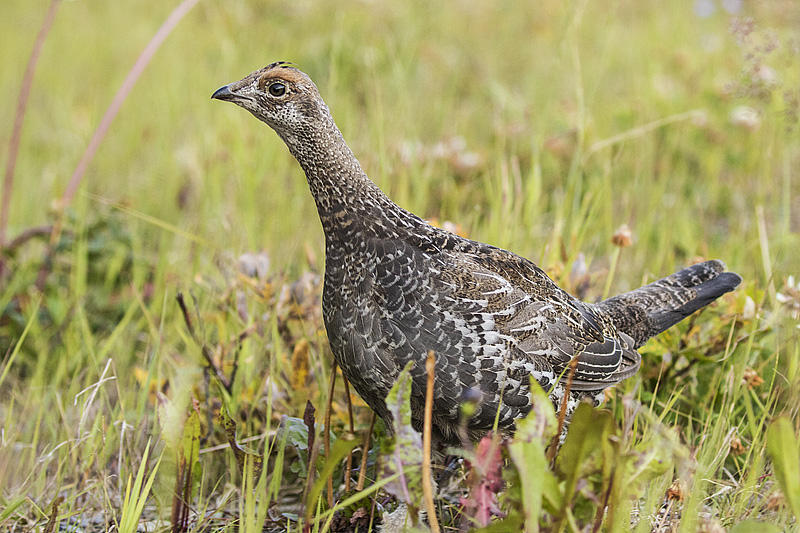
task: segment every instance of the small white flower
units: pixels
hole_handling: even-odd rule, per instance
[[[744,304],[742,314],[742,318],[746,320],[751,320],[755,318],[756,314],[756,306],[754,300],[749,296],[747,296]]]
[[[761,64],[755,70],[754,77],[763,84],[768,87],[774,87],[778,85],[779,80],[776,71],[767,65]]]
[[[747,106],[738,106],[732,110],[729,117],[731,124],[751,131],[755,131],[760,127],[761,121],[758,111],[751,107]]]

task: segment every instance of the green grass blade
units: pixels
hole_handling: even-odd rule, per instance
[[[18,355],[32,325],[36,319],[37,315],[42,299],[38,298],[31,311],[30,318],[29,318],[23,331],[16,343],[12,352],[0,376],[0,387],[2,387],[4,381],[14,361]]]
[[[775,473],[787,502],[798,521],[800,521],[800,447],[798,447],[798,440],[791,422],[787,416],[780,416],[767,427],[767,450],[772,460]]]

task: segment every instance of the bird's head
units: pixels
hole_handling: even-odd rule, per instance
[[[325,120],[329,113],[314,83],[307,75],[288,63],[280,61],[269,65],[250,74],[241,80],[222,87],[213,93],[212,98],[232,102],[250,111],[254,116],[268,125],[285,139],[295,137],[304,130],[313,129],[320,120]]]

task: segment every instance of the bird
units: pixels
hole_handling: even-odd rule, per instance
[[[570,414],[582,399],[599,405],[606,389],[636,374],[641,364],[639,349],[645,342],[736,287],[743,279],[716,259],[695,264],[645,286],[595,303],[580,301],[558,286],[541,268],[520,255],[437,228],[393,202],[364,172],[311,78],[292,63],[279,60],[215,91],[211,98],[236,103],[274,130],[303,169],[325,236],[325,270],[322,297],[323,320],[334,360],[359,395],[390,426],[386,397],[402,370],[412,361],[411,420],[417,431],[423,426],[426,383],[426,357],[430,351],[435,356],[432,425],[433,437],[442,444],[461,444],[465,435],[475,441],[494,428],[509,435],[532,408],[534,380],[557,406],[564,402]],[[463,420],[461,407],[466,400],[475,402],[469,420]]]

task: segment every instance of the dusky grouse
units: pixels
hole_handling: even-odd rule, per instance
[[[412,420],[419,429],[423,416],[426,355],[431,349],[436,355],[433,420],[438,439],[449,443],[457,440],[461,402],[468,396],[482,398],[467,425],[471,438],[478,438],[493,426],[496,416],[501,430],[512,431],[515,419],[525,416],[531,408],[530,377],[534,378],[557,403],[563,398],[566,370],[573,358],[578,358],[569,397],[570,411],[581,397],[599,401],[604,389],[636,373],[641,363],[637,349],[646,341],[737,286],[742,279],[717,260],[696,264],[649,285],[594,304],[579,301],[556,285],[541,269],[525,258],[493,246],[466,239],[433,226],[392,202],[365,174],[334,121],[314,82],[304,73],[285,62],[276,62],[216,91],[211,98],[237,103],[277,132],[305,172],[325,234],[326,265],[322,303],[325,326],[334,358],[358,393],[381,417],[388,418],[385,397],[406,362],[413,361]]]

